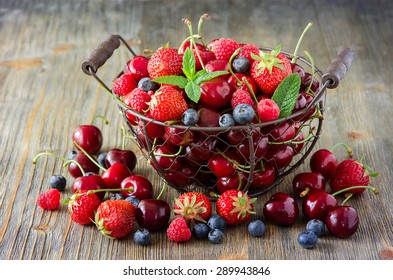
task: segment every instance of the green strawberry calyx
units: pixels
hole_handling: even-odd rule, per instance
[[[207,208],[203,206],[204,201],[201,201],[197,202],[197,198],[194,194],[191,199],[186,195],[182,201],[178,199],[175,200],[175,203],[178,208],[179,209],[174,209],[174,213],[178,215],[180,215],[188,219],[194,219],[203,222],[207,222],[199,215],[206,212]]]
[[[233,199],[232,206],[234,206],[235,207],[231,210],[230,214],[233,214],[238,213],[237,218],[240,219],[245,218],[247,214],[254,214],[257,212],[253,211],[253,204],[257,199],[258,198],[254,198],[250,199],[247,193],[247,192],[238,191],[237,196],[231,196],[232,201]]]
[[[268,70],[270,75],[272,74],[273,68],[274,67],[278,68],[284,71],[285,71],[285,67],[282,64],[282,60],[277,57],[279,53],[280,55],[281,49],[281,44],[279,44],[275,49],[269,52],[260,51],[258,56],[257,54],[251,53],[251,56],[254,60],[259,61],[257,66],[256,67],[257,71],[258,69],[258,74],[262,74],[265,70],[266,69]]]

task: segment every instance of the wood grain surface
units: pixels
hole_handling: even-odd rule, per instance
[[[393,1],[346,0],[336,1],[313,0],[299,1],[270,0],[264,1],[207,0],[193,1],[119,1],[0,0],[0,256],[0,260],[151,259],[334,259],[393,259],[393,194],[392,190],[393,172],[392,112],[393,64],[392,52],[393,38]],[[87,123],[97,114],[106,116],[110,121],[108,125],[97,122],[104,135],[103,150],[120,146],[122,121],[117,106],[93,78],[85,75],[80,66],[94,48],[110,34],[121,34],[139,54],[145,49],[156,49],[167,42],[177,47],[188,32],[181,19],[187,17],[196,23],[201,15],[207,12],[212,17],[204,25],[203,33],[207,40],[219,37],[230,37],[240,42],[247,42],[270,47],[282,43],[283,49],[293,51],[303,28],[310,22],[314,23],[302,45],[302,49],[309,51],[320,68],[325,70],[340,48],[351,47],[357,54],[348,74],[337,89],[328,91],[322,135],[315,148],[330,148],[334,143],[345,142],[353,148],[355,158],[363,157],[366,163],[381,174],[371,182],[380,189],[378,196],[368,191],[347,202],[358,210],[360,218],[360,226],[357,233],[348,239],[340,239],[329,236],[322,237],[314,250],[306,250],[297,245],[297,234],[305,228],[305,222],[301,216],[292,227],[280,227],[268,224],[264,238],[253,238],[248,235],[246,225],[228,228],[223,244],[213,245],[206,241],[193,240],[184,244],[174,244],[167,239],[164,233],[153,233],[151,246],[144,247],[135,245],[131,235],[121,240],[111,240],[105,237],[93,226],[81,226],[72,222],[65,206],[56,212],[44,211],[36,205],[38,195],[48,188],[48,180],[52,174],[64,174],[68,180],[68,188],[64,195],[70,195],[71,178],[63,166],[63,162],[53,158],[40,158],[35,166],[31,162],[36,154],[47,150],[65,157],[72,149],[71,133],[77,125]],[[119,48],[112,57],[98,72],[102,79],[110,83],[129,58],[126,48]],[[149,166],[131,141],[128,146],[138,154],[137,172],[150,178],[158,190],[164,183]],[[256,204],[257,218],[263,218],[261,211],[264,203],[276,190],[291,192],[292,173],[275,189],[259,197]],[[171,203],[178,192],[169,188],[163,197]],[[338,159],[344,159],[345,151],[337,150]],[[298,171],[308,171],[308,161]]]

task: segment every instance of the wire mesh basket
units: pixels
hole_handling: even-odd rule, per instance
[[[120,97],[115,94],[96,74],[98,70],[112,55],[122,42],[133,56],[137,55],[120,35],[111,35],[94,50],[89,58],[82,63],[82,69],[85,74],[93,76],[113,97],[122,113],[135,142],[146,158],[168,185],[180,192],[197,191],[204,193],[214,201],[221,192],[231,188],[236,188],[245,191],[252,197],[261,195],[279,184],[285,176],[292,173],[303,163],[314,147],[321,134],[327,89],[332,89],[337,87],[340,81],[345,75],[354,57],[353,51],[347,48],[340,51],[324,73],[302,56],[297,56],[297,64],[301,65],[305,72],[313,73],[313,83],[308,86],[313,86],[313,94],[303,96],[307,104],[300,109],[294,109],[291,115],[273,121],[228,127],[198,125],[194,126],[188,126],[163,122],[155,120],[132,110],[122,102]],[[217,118],[217,112],[204,107],[198,114],[205,114],[211,118]],[[281,51],[289,58],[293,57],[292,53]],[[270,51],[269,47],[260,50]]]

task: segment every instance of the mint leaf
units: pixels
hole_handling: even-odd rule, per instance
[[[187,95],[190,99],[196,103],[199,101],[201,93],[201,89],[200,86],[193,81],[189,81],[185,88],[185,90]]]
[[[188,82],[188,81],[185,77],[181,76],[174,75],[171,75],[167,76],[162,76],[155,79],[152,81],[163,84],[168,84],[177,86],[181,88],[185,88]]]
[[[197,76],[194,81],[195,81],[195,83],[199,85],[200,84],[204,82],[208,81],[222,75],[228,74],[228,72],[226,71],[220,71],[210,72],[206,72],[206,69],[204,73],[200,74],[198,73],[204,70],[202,70],[197,73]]]
[[[196,63],[194,55],[192,51],[188,48],[187,48],[183,55],[183,64],[182,62],[183,69],[182,67],[183,72],[185,75],[189,80],[193,80],[194,78],[196,66]]]
[[[292,73],[283,79],[273,94],[272,99],[278,106],[280,110],[279,118],[289,116],[292,112],[297,98],[299,93],[301,83],[301,79],[297,73]]]

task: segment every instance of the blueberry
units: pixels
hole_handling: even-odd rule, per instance
[[[182,116],[182,122],[186,125],[188,126],[197,124],[198,120],[199,120],[199,116],[198,112],[194,109],[190,108],[185,111]]]
[[[255,112],[252,106],[248,104],[239,104],[234,108],[233,113],[233,117],[235,121],[239,124],[247,124],[251,122],[253,120]]]
[[[105,159],[107,155],[107,152],[102,152],[104,153],[100,153],[98,156],[97,160],[100,165],[105,168],[107,168]]]
[[[308,249],[314,248],[316,245],[318,240],[318,236],[312,231],[302,231],[298,236],[297,240],[300,245],[305,248]]]
[[[208,225],[204,223],[196,223],[194,227],[194,231],[196,238],[200,239],[204,239],[207,238],[210,231],[210,229]]]
[[[235,58],[232,63],[232,67],[234,71],[234,72],[241,73],[246,73],[250,68],[250,61],[245,57],[237,57],[239,58]]]
[[[149,244],[151,240],[151,236],[149,230],[143,228],[138,230],[137,230],[134,234],[133,238],[135,243],[138,245],[145,246]]]
[[[149,77],[143,77],[138,83],[138,88],[140,88],[144,91],[147,92],[152,91],[154,92],[159,89],[159,84],[156,84],[158,83],[152,81]]]
[[[51,188],[56,189],[60,191],[63,191],[65,189],[66,185],[66,178],[64,176],[60,175],[53,175],[49,180],[49,185]]]
[[[231,127],[235,125],[235,122],[231,114],[225,113],[227,114],[223,114],[219,119],[219,123],[220,127]]]
[[[226,227],[226,221],[220,216],[216,214],[213,214],[209,219],[207,225],[209,226],[211,230],[218,229],[222,231],[222,232],[225,231]]]
[[[264,235],[265,231],[265,224],[260,220],[255,220],[251,222],[250,222],[248,226],[248,232],[254,237],[260,237]]]
[[[313,231],[318,237],[322,236],[325,232],[325,224],[321,221],[317,219],[312,219],[307,223],[306,228],[307,231]]]
[[[68,160],[72,160],[76,157],[77,153],[78,152],[74,150],[70,152],[67,157]]]
[[[109,193],[109,199],[112,200],[122,200],[126,198],[121,194],[119,193],[114,193],[113,192]]]
[[[219,244],[222,243],[224,236],[223,232],[219,229],[212,229],[208,234],[208,239],[211,243],[215,244]]]
[[[128,197],[124,199],[130,202],[136,207],[138,207],[138,206],[140,202],[140,201],[136,196],[130,195],[132,196],[128,196]]]

